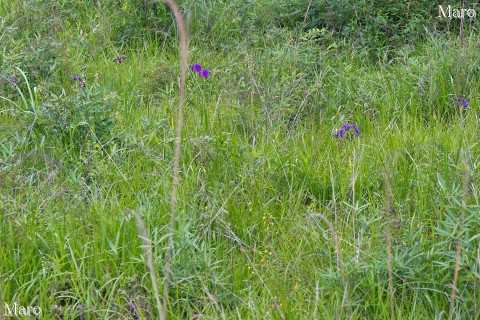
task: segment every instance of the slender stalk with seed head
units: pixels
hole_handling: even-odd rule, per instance
[[[183,119],[183,112],[185,96],[186,79],[187,71],[187,56],[188,52],[187,43],[187,37],[185,25],[179,8],[173,0],[163,0],[172,11],[174,15],[178,30],[180,54],[180,68],[181,66],[180,75],[179,104],[177,116],[177,121],[175,147],[173,169],[173,176],[171,198],[169,237],[168,250],[166,260],[164,286],[165,284],[164,298],[167,302],[170,277],[172,273],[171,267],[174,243],[174,233],[176,221],[176,210],[178,198],[179,176],[181,146]]]
[[[462,68],[461,64],[462,56],[463,45],[464,25],[464,20],[463,15],[462,15],[460,23],[460,27],[458,41],[458,45],[457,66],[457,72],[456,76],[457,84],[457,97],[461,97],[461,72]],[[463,0],[462,7],[462,13],[466,5],[466,0]]]

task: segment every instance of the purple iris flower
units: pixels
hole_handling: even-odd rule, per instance
[[[469,101],[470,103],[470,99],[466,99],[458,98],[457,100],[458,102],[462,102],[463,106],[463,108],[467,108],[468,106]]]
[[[335,133],[334,136],[337,137],[343,137],[344,133],[349,130],[352,129],[356,132],[352,134],[356,136],[360,136],[360,133],[357,127],[358,126],[352,125],[344,124],[343,128],[341,129],[339,133]]]
[[[202,77],[208,78],[210,73],[209,70],[205,69],[203,69],[200,73],[199,71],[199,76],[204,76]]]
[[[203,69],[200,64],[193,64],[191,67],[191,71],[195,73],[200,77],[208,78],[210,74],[210,71],[207,69]]]
[[[86,86],[86,85],[85,81],[82,81],[81,77],[76,75],[75,74],[72,78],[73,81],[80,81],[81,83],[80,87],[83,88],[87,87]]]
[[[114,60],[114,62],[117,61],[119,62],[117,63],[122,63],[122,61],[126,59],[126,56],[122,55],[121,56],[114,58],[113,62]]]
[[[191,71],[194,72],[201,72],[202,70],[202,68],[200,64],[193,64],[191,67]]]
[[[356,136],[360,136],[360,133],[358,129],[355,125],[351,125],[349,129],[352,129],[356,132],[354,133]]]
[[[340,130],[339,135],[341,137],[343,137],[343,133],[348,130],[349,130],[349,125],[345,124],[344,123],[344,127]]]

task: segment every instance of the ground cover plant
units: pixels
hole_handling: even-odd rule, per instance
[[[273,1],[178,1],[188,36],[188,65],[181,64],[178,19],[164,2],[103,0],[85,1],[0,0],[0,129],[0,318],[89,319],[474,319],[480,318],[480,141],[478,101],[480,97],[478,20],[439,17],[438,4],[428,1]],[[473,0],[452,4],[453,8],[479,9]]]

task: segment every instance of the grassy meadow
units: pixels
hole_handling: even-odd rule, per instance
[[[0,319],[161,319],[163,311],[168,319],[479,319],[480,315],[480,44],[477,19],[440,20],[435,6],[423,7],[424,1],[396,4],[401,10],[381,14],[396,6],[388,0],[375,17],[344,26],[333,12],[328,20],[321,14],[325,1],[224,0],[178,1],[188,28],[188,68],[181,148],[178,200],[172,225],[170,212],[175,143],[178,117],[180,61],[177,28],[169,8],[161,2],[140,1],[0,0],[0,223]],[[351,17],[364,15],[368,1],[341,0],[346,8],[355,8]],[[12,315],[14,305],[41,309],[41,315]],[[207,78],[189,68],[195,63],[210,71]],[[387,23],[401,14],[397,29]]]

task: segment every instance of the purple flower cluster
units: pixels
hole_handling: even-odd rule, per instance
[[[199,64],[193,64],[191,67],[191,71],[194,72],[196,72],[198,76],[202,77],[203,76],[204,78],[208,78],[210,74],[209,70],[205,69],[202,69],[201,65]]]
[[[470,99],[466,99],[458,98],[457,100],[458,102],[462,102],[463,106],[463,108],[467,108],[468,106],[469,101],[470,103]]]
[[[352,125],[344,124],[344,126],[338,133],[338,130],[337,129],[334,135],[335,137],[339,138],[343,137],[344,133],[349,130],[352,129],[356,132],[353,133],[353,135],[358,136],[360,136],[360,133],[358,129],[355,125]]]
[[[121,56],[114,58],[113,62],[114,60],[114,62],[117,61],[119,62],[117,63],[122,63],[122,61],[126,59],[126,56],[122,55]]]
[[[81,77],[76,75],[75,74],[72,78],[73,81],[79,81],[81,82],[81,86],[79,87],[84,88],[86,87],[86,85],[85,81],[82,81]]]
[[[7,78],[7,80],[13,83],[17,83],[18,81],[15,76],[10,76],[12,77]]]

